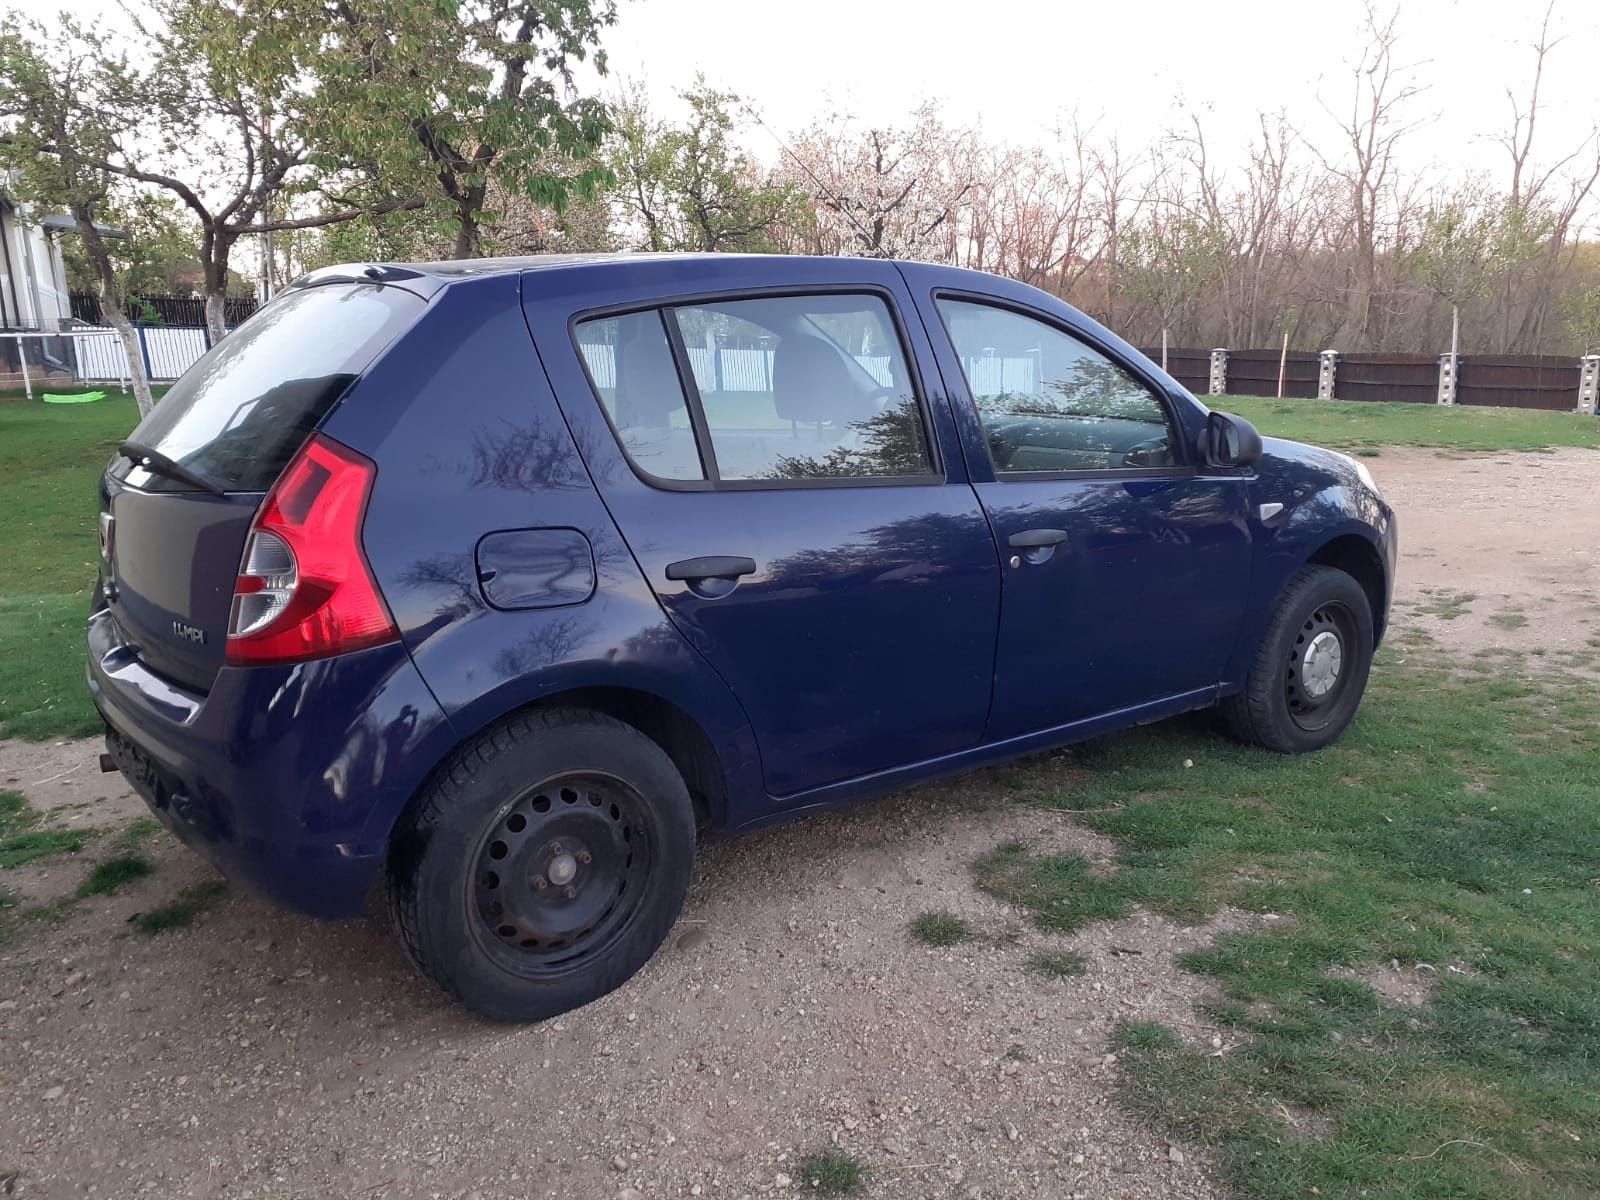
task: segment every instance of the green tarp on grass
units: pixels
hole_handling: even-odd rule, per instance
[[[61,394],[43,393],[41,397],[44,403],[59,404],[72,404],[93,402],[103,399],[107,394],[102,391],[92,391],[84,393],[68,394]]]

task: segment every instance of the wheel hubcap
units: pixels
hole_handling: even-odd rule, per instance
[[[1305,650],[1301,664],[1302,685],[1308,696],[1319,699],[1327,695],[1337,683],[1342,666],[1343,656],[1342,645],[1337,635],[1333,631],[1325,630],[1315,636]]]
[[[1324,728],[1344,694],[1349,673],[1346,655],[1355,643],[1354,618],[1342,603],[1329,603],[1318,608],[1307,618],[1298,632],[1288,658],[1284,679],[1285,697],[1291,718],[1305,730]]]
[[[513,800],[498,813],[479,843],[469,901],[476,917],[473,930],[484,949],[507,969],[526,977],[571,970],[603,952],[636,912],[652,862],[649,811],[641,796],[622,780],[599,774],[569,774],[548,780]]]
[[[577,874],[577,861],[571,854],[563,852],[555,855],[550,859],[544,873],[550,884],[563,887],[571,883]]]

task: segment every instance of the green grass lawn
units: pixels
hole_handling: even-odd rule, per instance
[[[1035,795],[1118,842],[1119,869],[1106,875],[1077,855],[1043,856],[1018,843],[999,847],[974,866],[980,884],[1030,911],[1041,928],[1066,932],[1144,906],[1186,922],[1202,919],[1226,903],[1278,917],[1253,931],[1228,934],[1182,963],[1218,989],[1207,1015],[1224,1029],[1223,1052],[1178,1030],[1134,1024],[1122,1036],[1125,1099],[1179,1137],[1213,1147],[1228,1185],[1244,1196],[1481,1200],[1600,1196],[1600,701],[1591,653],[1533,675],[1510,653],[1485,654],[1454,673],[1424,636],[1410,632],[1381,652],[1363,713],[1341,744],[1312,757],[1284,758],[1232,745],[1199,719],[1152,727],[1080,747],[1071,754],[1088,769],[1080,787]],[[1386,967],[1427,995],[1421,1006],[1386,1001],[1360,974]],[[1030,773],[1014,770],[1011,786],[1033,792]]]
[[[1464,450],[1535,450],[1557,447],[1600,448],[1600,418],[1572,413],[1462,406],[1444,407],[1432,404],[1379,403],[1235,396],[1201,396],[1207,406],[1236,413],[1255,423],[1264,434],[1339,448],[1376,447],[1386,445],[1438,446]]]
[[[115,393],[94,404],[57,406],[35,401],[0,402],[0,736],[40,738],[89,734],[99,726],[83,684],[83,622],[97,574],[96,491],[99,477],[117,444],[138,421],[133,400]]]

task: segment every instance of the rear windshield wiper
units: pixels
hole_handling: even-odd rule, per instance
[[[200,476],[178,462],[156,450],[133,440],[126,440],[118,448],[119,453],[142,465],[146,469],[220,497],[226,494],[222,488]]]

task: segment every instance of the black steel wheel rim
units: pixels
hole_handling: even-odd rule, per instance
[[[555,978],[581,969],[604,957],[639,911],[653,864],[655,839],[651,809],[640,794],[622,779],[599,772],[563,773],[527,790],[496,811],[476,848],[468,898],[472,929],[482,949],[505,970],[526,978]]]
[[[1302,729],[1312,732],[1324,728],[1335,715],[1349,690],[1357,645],[1355,620],[1349,608],[1341,602],[1331,602],[1319,606],[1308,616],[1296,634],[1285,668],[1284,693],[1290,718]]]

